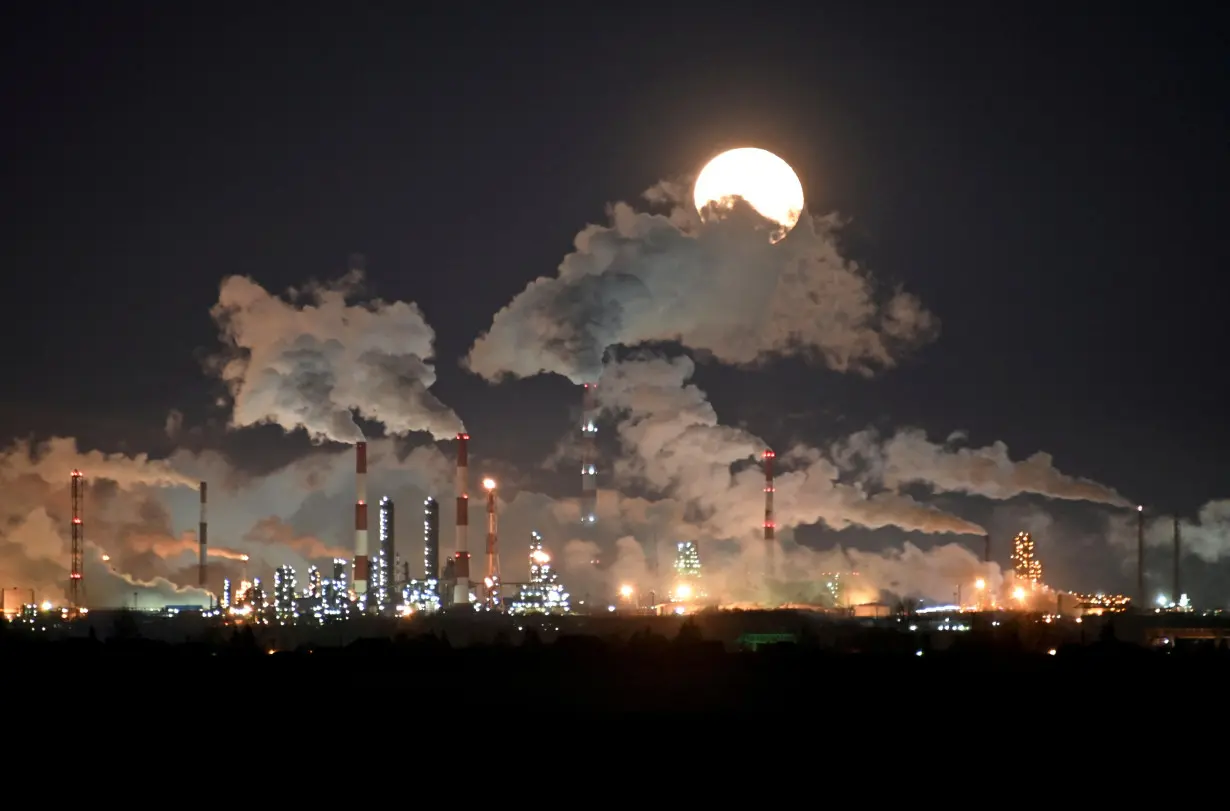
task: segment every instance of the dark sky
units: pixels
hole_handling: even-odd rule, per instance
[[[874,424],[923,426],[936,438],[966,428],[977,445],[1003,439],[1018,457],[1047,449],[1064,471],[1101,480],[1136,499],[1185,512],[1230,493],[1223,354],[1229,341],[1221,273],[1230,263],[1225,223],[1230,175],[1226,13],[1110,14],[996,4],[992,11],[875,3],[754,5],[724,13],[680,3],[677,12],[633,4],[590,15],[552,7],[374,3],[309,12],[310,4],[26,4],[4,27],[3,99],[6,119],[2,356],[7,381],[0,432],[76,434],[107,445],[156,446],[169,408],[205,419],[217,390],[198,363],[216,339],[208,311],[224,274],[250,274],[271,290],[340,274],[351,251],[365,252],[374,294],[419,302],[438,335],[439,395],[487,440],[487,452],[531,461],[567,429],[568,386],[540,379],[492,389],[459,369],[456,362],[499,308],[535,276],[553,272],[582,224],[602,219],[605,202],[633,197],[659,179],[689,173],[721,147],[750,143],[778,152],[801,173],[812,212],[840,211],[849,218],[848,251],[886,281],[903,283],[943,320],[942,337],[892,373],[868,382],[783,361],[744,386],[737,372],[706,371],[718,411],[774,441],[792,436],[817,441]]]

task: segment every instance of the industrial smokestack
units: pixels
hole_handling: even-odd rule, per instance
[[[199,484],[200,507],[198,537],[199,541],[199,561],[198,584],[201,588],[205,588],[207,581],[207,568],[208,564],[207,549],[207,483],[203,481]]]
[[[368,531],[366,485],[367,462],[366,455],[366,442],[356,442],[356,487],[355,532],[354,586],[356,594],[361,596],[366,594],[370,571],[368,552]]]
[[[454,604],[461,605],[469,603],[470,554],[468,550],[468,446],[469,434],[457,434],[457,460],[455,485],[456,499],[456,531],[454,565],[456,581],[453,600]]]
[[[1139,610],[1143,611],[1147,608],[1148,600],[1145,591],[1145,558],[1144,551],[1145,521],[1143,511],[1143,505],[1137,505],[1138,521],[1137,579],[1137,597]]]
[[[984,563],[991,563],[991,536],[988,534],[984,536]]]
[[[765,479],[764,493],[765,497],[765,508],[763,534],[766,560],[766,578],[774,577],[775,529],[774,500],[775,487],[774,482],[774,466],[775,452],[767,448],[762,455]]]
[[[597,494],[596,477],[596,397],[596,384],[586,383],[583,388],[582,405],[582,448],[580,520],[585,527],[595,523]]]
[[[1180,572],[1181,550],[1181,539],[1180,520],[1178,514],[1173,517],[1173,588],[1172,601],[1178,606],[1181,598],[1181,576]]]
[[[70,561],[69,605],[74,618],[82,605],[84,597],[82,591],[84,538],[82,514],[83,510],[84,482],[83,473],[75,468],[71,473],[71,538]]]

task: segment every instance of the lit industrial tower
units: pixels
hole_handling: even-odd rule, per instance
[[[674,567],[677,579],[672,594],[673,599],[680,601],[686,601],[703,596],[700,586],[701,566],[697,544],[693,541],[678,542]]]
[[[496,608],[499,602],[500,572],[498,538],[496,481],[486,477],[483,481],[483,486],[487,493],[486,501],[487,513],[486,566],[486,573],[484,584],[486,588],[487,602],[489,608]]]
[[[440,576],[439,551],[439,504],[434,498],[428,497],[424,502],[424,580],[437,580]]]
[[[582,427],[581,450],[582,459],[581,474],[580,520],[583,525],[593,525],[596,520],[597,487],[596,482],[596,451],[597,417],[596,394],[597,384],[586,383],[583,388],[582,407]]]
[[[200,508],[198,537],[199,545],[199,561],[198,584],[201,588],[205,588],[207,583],[207,539],[208,535],[207,528],[207,483],[202,481],[199,485]]]
[[[1014,537],[1013,550],[1011,560],[1015,577],[1022,582],[1026,580],[1035,585],[1042,581],[1042,565],[1035,553],[1035,545],[1030,532],[1020,532]]]
[[[393,586],[395,579],[394,567],[395,563],[394,541],[395,537],[395,512],[394,503],[389,496],[383,496],[379,505],[379,553],[375,575],[378,608],[382,611],[392,602]]]
[[[81,591],[83,548],[84,544],[83,531],[82,509],[84,490],[83,473],[79,470],[72,470],[71,475],[71,551],[69,595],[69,607],[72,614],[77,614],[81,607],[82,595]]]
[[[457,434],[457,457],[455,486],[456,500],[456,539],[454,561],[454,573],[456,580],[453,601],[456,605],[469,604],[470,553],[468,551],[468,446],[469,434]]]
[[[368,535],[366,485],[367,460],[366,455],[366,442],[356,442],[356,496],[355,531],[354,590],[361,600],[367,592],[370,569],[368,553]]]
[[[765,569],[767,577],[772,577],[774,573],[775,519],[774,510],[774,464],[775,452],[767,448],[762,455],[765,479],[765,508],[763,534],[765,549]]]

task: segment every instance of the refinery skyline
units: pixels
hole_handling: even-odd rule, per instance
[[[575,601],[673,593],[681,543],[703,561],[705,597],[729,606],[828,601],[837,582],[847,603],[1006,599],[1027,582],[1041,594],[1099,594],[1220,606],[1230,600],[1230,495],[1221,400],[1199,381],[1220,363],[1220,315],[1194,274],[1224,265],[1213,206],[1230,189],[1216,122],[1177,97],[1158,100],[1105,66],[1184,85],[1200,50],[1091,49],[1077,18],[1049,36],[1045,67],[1068,77],[1061,92],[1022,79],[1043,49],[991,48],[976,38],[935,31],[925,54],[871,19],[813,20],[798,31],[756,32],[718,13],[703,24],[747,44],[744,80],[716,83],[677,55],[699,23],[620,16],[584,47],[525,30],[545,60],[530,69],[445,10],[361,20],[347,12],[305,51],[331,56],[268,67],[268,53],[212,20],[189,32],[157,11],[92,41],[65,46],[62,28],[30,10],[12,47],[46,89],[12,100],[19,144],[7,244],[13,245],[5,300],[31,304],[37,320],[9,319],[0,349],[13,384],[0,416],[0,587],[13,600],[104,606],[216,604],[226,580],[267,585],[290,566],[299,583],[345,559],[348,592],[395,605],[407,563],[451,572],[449,600],[502,603],[531,578],[533,537]],[[713,157],[754,146],[778,155],[770,201],[722,208],[739,171],[694,183]],[[595,55],[626,52],[633,42],[680,83]],[[435,559],[419,538],[419,512],[434,505]],[[1002,90],[965,89],[948,98],[953,76],[984,76]],[[245,29],[280,36],[286,22],[258,12]],[[131,78],[139,73],[175,84],[173,95]],[[89,93],[65,93],[56,78],[93,85]],[[444,79],[422,84],[419,57]],[[161,50],[181,35],[199,46]],[[1140,127],[1139,109],[1166,107]],[[779,53],[809,54],[777,69]]]

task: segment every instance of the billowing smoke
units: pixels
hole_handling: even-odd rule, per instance
[[[451,437],[463,428],[460,419],[429,391],[436,378],[432,363],[434,334],[416,305],[403,302],[348,303],[359,291],[363,271],[354,269],[336,283],[289,291],[283,298],[271,294],[250,278],[233,276],[223,280],[218,302],[212,310],[226,352],[212,366],[228,386],[233,402],[232,423],[236,428],[271,422],[291,431],[302,427],[316,440],[354,442],[364,438],[353,414],[382,423],[391,435],[425,430],[438,438]]]
[[[874,431],[859,432],[841,444],[838,455],[849,467],[862,462],[868,477],[892,489],[915,483],[924,484],[940,492],[954,492],[1004,500],[1024,494],[1035,494],[1054,499],[1091,502],[1126,507],[1129,502],[1112,489],[1096,482],[1062,473],[1054,466],[1053,457],[1041,451],[1023,460],[1013,461],[1003,441],[981,448],[960,447],[961,434],[955,434],[942,444],[931,443],[923,430],[903,429],[883,441]]]
[[[754,463],[767,443],[743,430],[721,425],[705,393],[689,382],[695,366],[686,356],[672,359],[644,356],[607,366],[598,389],[601,406],[619,415],[616,429],[626,455],[614,464],[616,481],[676,499],[696,509],[695,521],[709,536],[721,538],[748,538],[756,536],[763,522],[764,484],[762,469]],[[925,533],[983,534],[981,526],[891,491],[870,492],[857,483],[841,482],[838,467],[813,448],[800,448],[782,458],[804,460],[795,469],[780,471],[776,478],[776,513],[779,526],[789,527],[823,523],[834,529],[858,526],[873,529],[890,526]]]
[[[70,472],[75,469],[83,471],[85,485],[83,511],[86,547],[83,551],[83,589],[88,605],[122,605],[132,593],[150,595],[160,603],[206,603],[206,594],[190,587],[188,578],[176,582],[170,562],[195,554],[195,539],[173,532],[160,498],[168,487],[193,495],[187,488],[197,484],[163,460],[79,450],[74,439],[57,438],[41,443],[18,441],[0,454],[0,577],[12,600],[63,601],[69,580],[71,521]]]
[[[1180,522],[1182,554],[1195,556],[1206,562],[1215,563],[1230,557],[1230,499],[1221,499],[1208,502],[1200,508],[1195,520],[1185,519]],[[1174,531],[1173,516],[1159,516],[1148,520],[1146,527],[1146,543],[1152,547],[1170,547],[1173,543]],[[1134,549],[1136,542],[1136,513],[1121,518],[1122,529],[1115,536],[1121,544]]]
[[[209,604],[209,592],[220,593],[223,578],[269,577],[278,565],[292,565],[303,577],[309,564],[325,565],[333,556],[350,557],[353,534],[353,450],[337,446],[321,446],[309,456],[258,478],[243,473],[217,452],[194,454],[181,450],[167,460],[79,451],[73,439],[56,439],[39,445],[20,441],[0,453],[0,583],[10,588],[8,607],[35,598],[59,603],[66,597],[69,569],[70,524],[69,471],[84,471],[84,595],[89,606]],[[371,489],[417,509],[426,494],[438,493],[450,479],[451,463],[434,446],[400,450],[392,439],[370,441]],[[198,590],[198,483],[202,480],[211,481],[209,591]]]
[[[164,461],[151,461],[145,453],[130,457],[122,454],[108,454],[98,451],[81,452],[73,438],[55,437],[45,441],[18,440],[0,453],[0,480],[10,480],[23,476],[32,476],[50,485],[67,485],[72,470],[81,470],[88,478],[108,480],[123,489],[137,485],[162,486],[198,486],[196,482],[177,472]]]
[[[491,328],[475,342],[467,360],[470,370],[489,380],[556,372],[579,384],[599,379],[605,350],[616,345],[633,346],[656,341],[678,341],[728,364],[749,365],[775,355],[817,356],[834,370],[866,372],[894,366],[896,353],[935,337],[939,323],[912,295],[899,291],[881,294],[864,271],[838,254],[835,220],[804,217],[786,239],[773,245],[766,236],[765,221],[746,204],[737,205],[729,217],[704,224],[680,195],[681,187],[663,186],[646,193],[647,198],[677,205],[670,216],[639,212],[623,202],[612,206],[609,226],[589,225],[575,238],[575,251],[564,259],[556,275],[539,277],[495,316]]]

